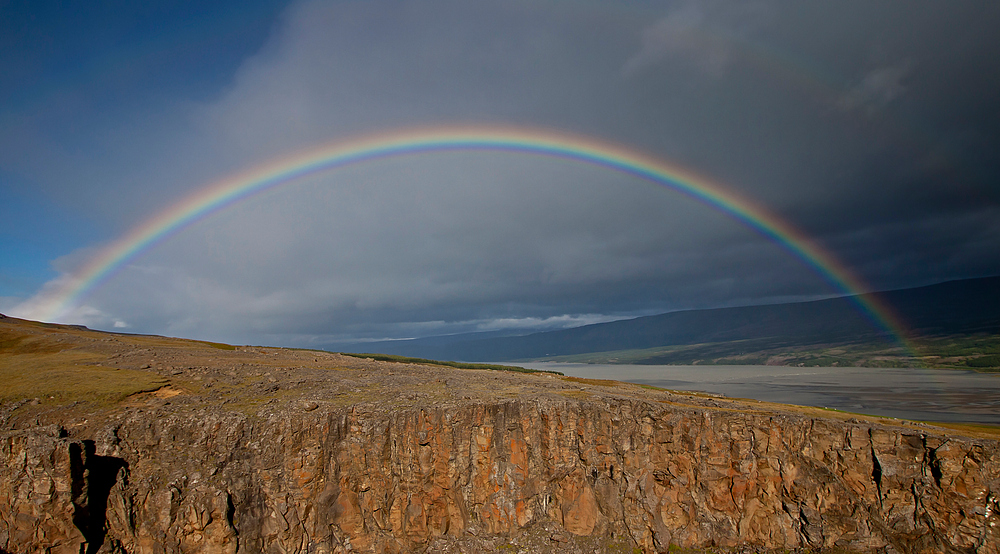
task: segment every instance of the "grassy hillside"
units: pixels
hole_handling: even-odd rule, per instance
[[[662,365],[778,365],[813,367],[920,367],[952,369],[970,369],[987,372],[1000,372],[1000,335],[983,333],[971,335],[950,335],[919,338],[914,343],[915,353],[897,345],[889,345],[881,341],[862,341],[801,345],[789,344],[787,340],[771,339],[744,340],[601,352],[563,356],[546,357],[545,360],[584,363]]]
[[[462,369],[476,369],[500,371],[510,371],[522,373],[548,373],[562,375],[562,373],[557,371],[530,369],[518,366],[447,361],[434,360],[428,359],[387,354],[369,353],[341,353],[344,355],[357,358],[368,359],[391,362],[416,364],[437,365]]]
[[[536,360],[617,361],[621,363],[679,364],[706,363],[718,364],[853,365],[877,367],[907,367],[911,366],[962,367],[988,370],[997,367],[996,337],[1000,335],[1000,276],[940,283],[931,286],[806,302],[682,311],[517,336],[483,336],[478,334],[368,344],[365,348],[392,354],[429,358],[487,362]],[[891,307],[908,337],[919,337],[915,352],[901,348],[891,334],[861,306],[866,302]]]
[[[166,384],[166,380],[154,372],[106,366],[107,356],[86,347],[78,341],[81,336],[91,332],[72,327],[20,321],[13,326],[14,319],[4,318],[8,325],[0,325],[0,403],[27,398],[36,399],[40,402],[61,404],[66,402],[85,401],[101,404],[114,403],[134,394],[156,390]]]
[[[108,409],[145,393],[171,395],[180,391],[217,397],[223,402],[254,406],[277,399],[304,384],[301,376],[293,378],[288,368],[294,368],[300,373],[316,370],[310,378],[336,377],[337,372],[352,373],[356,365],[333,353],[284,348],[237,346],[219,343],[156,336],[107,333],[76,326],[49,324],[0,316],[0,405],[25,405],[53,408],[71,406]],[[484,369],[509,372],[540,373],[520,367],[461,363],[365,354],[354,358],[367,358],[423,366],[431,365],[464,369]],[[339,393],[345,400],[352,395]]]

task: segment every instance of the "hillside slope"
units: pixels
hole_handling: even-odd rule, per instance
[[[724,350],[727,354],[738,353],[748,348],[773,351],[810,345],[859,344],[890,349],[898,343],[885,334],[851,297],[841,297],[818,301],[676,312],[520,336],[481,338],[477,337],[385,342],[354,346],[365,351],[473,361],[524,360],[600,352],[647,349],[668,346],[729,343],[748,340],[752,343]],[[1000,335],[1000,276],[948,282],[924,287],[864,295],[891,307],[908,332],[916,336],[967,335],[978,333]],[[750,359],[744,363],[760,363]]]

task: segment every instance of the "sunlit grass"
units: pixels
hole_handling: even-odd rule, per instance
[[[63,404],[79,401],[86,401],[104,405],[118,402],[133,394],[155,390],[167,384],[167,379],[148,371],[111,368],[93,364],[95,356],[91,354],[67,352],[39,354],[35,353],[7,355],[0,358],[0,401],[5,402],[37,398],[43,403]]]
[[[619,381],[604,379],[581,378],[579,377],[567,376],[569,377],[563,377],[563,380],[583,384],[598,386],[603,386],[614,387],[624,385],[627,383]]]
[[[342,355],[364,359],[369,358],[373,360],[402,363],[433,365],[452,367],[460,369],[473,369],[503,371],[509,371],[523,373],[547,373],[563,375],[560,371],[542,370],[514,366],[491,364],[457,362],[451,361],[443,361],[403,356],[373,353],[346,353],[341,353]]]
[[[191,341],[194,343],[206,345],[216,349],[233,351],[237,348],[236,346],[223,343],[212,342],[206,341]]]

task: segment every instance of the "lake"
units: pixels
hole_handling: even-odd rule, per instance
[[[813,368],[770,366],[676,366],[587,364],[543,362],[518,364],[529,368],[555,370],[576,377],[620,380],[677,390],[701,391],[735,397],[791,404],[824,407],[865,414],[925,421],[1000,424],[1000,375],[958,370],[849,368]]]

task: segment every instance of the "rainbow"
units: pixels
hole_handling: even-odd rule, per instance
[[[851,296],[873,323],[892,334],[905,346],[909,346],[902,326],[889,308],[871,297],[859,296],[868,288],[844,266],[807,236],[761,206],[706,178],[682,167],[619,145],[584,136],[523,127],[439,127],[398,130],[340,141],[262,165],[206,186],[148,220],[104,248],[79,270],[52,290],[45,291],[32,311],[35,318],[51,322],[63,317],[129,262],[191,224],[261,192],[310,176],[344,167],[393,157],[452,151],[500,151],[570,160],[626,174],[687,195],[729,215],[765,237],[779,244],[810,267],[838,291]]]

